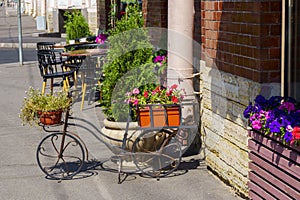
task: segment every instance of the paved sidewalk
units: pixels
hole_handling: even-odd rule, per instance
[[[3,7],[0,7],[0,48],[18,48],[19,42],[18,22],[17,11],[15,8],[11,7],[7,8]],[[39,34],[46,33],[46,31],[42,30],[37,30],[36,20],[32,17],[27,15],[22,14],[21,18],[22,26],[22,34],[23,48],[36,48],[36,42],[48,41],[59,42],[65,41],[65,38],[53,37],[39,37]]]
[[[141,199],[145,200],[160,199],[180,200],[184,199],[191,200],[228,200],[241,199],[227,186],[207,170],[205,163],[200,155],[195,157],[185,158],[185,162],[186,166],[185,170],[181,170],[173,176],[159,180],[146,178],[136,175],[131,175],[121,184],[117,184],[117,174],[111,171],[107,171],[100,168],[85,171],[73,180],[59,182],[47,179],[38,167],[35,156],[36,148],[46,133],[35,128],[21,127],[18,115],[25,92],[29,86],[40,89],[42,80],[37,69],[37,61],[23,63],[25,64],[21,68],[18,63],[14,62],[4,64],[0,64],[0,80],[1,94],[0,105],[1,109],[0,122],[0,189],[1,199],[47,199],[85,199],[116,200],[120,199],[125,200],[137,200]],[[86,104],[82,113],[79,109],[79,103],[75,103],[72,115],[78,119],[73,122],[79,126],[73,128],[72,130],[78,133],[88,147],[90,155],[90,159],[105,160],[112,154],[104,144],[99,141],[99,131],[103,119],[99,107],[95,107],[95,103],[89,106]],[[17,31],[17,18],[14,10],[10,10],[10,16],[4,16],[0,7],[0,47],[16,47],[18,42]],[[38,41],[53,41],[57,42],[64,41],[64,38],[43,38],[35,36],[44,31],[37,31],[35,21],[31,16],[22,15],[23,29],[23,48],[35,48]],[[111,163],[107,163],[107,167],[111,167]]]

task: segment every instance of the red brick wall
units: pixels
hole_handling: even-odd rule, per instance
[[[237,1],[233,2],[211,1],[202,0],[201,5],[202,46],[207,54],[202,54],[202,57],[210,67],[215,63],[220,70],[236,75],[247,78],[260,83],[280,82],[280,73],[281,29],[281,0],[276,0],[248,2]]]
[[[97,22],[98,22],[97,26],[98,26],[100,30],[106,30],[108,29],[109,19],[109,13],[111,9],[111,0],[97,0]]]
[[[160,27],[167,28],[168,20],[167,22],[168,14],[168,0],[143,0],[143,14],[145,21],[145,26],[148,27]]]

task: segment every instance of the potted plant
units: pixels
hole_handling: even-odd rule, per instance
[[[71,12],[65,12],[64,16],[67,18],[65,22],[64,28],[66,29],[66,39],[67,43],[73,43],[75,42],[71,40],[73,40],[85,37],[91,36],[92,34],[89,29],[88,23],[82,14],[80,10],[74,10]]]
[[[183,99],[185,95],[185,91],[178,89],[178,85],[174,84],[167,88],[163,86],[155,84],[146,84],[139,88],[135,88],[130,92],[127,93],[127,98],[126,102],[130,104],[134,105],[132,116],[133,119],[137,119],[141,127],[152,127],[175,126],[179,126],[181,121],[181,109],[179,104]]]
[[[27,97],[24,98],[22,107],[19,116],[23,125],[27,124],[30,126],[37,125],[40,123],[47,125],[51,125],[56,124],[61,122],[61,118],[62,112],[66,111],[70,107],[71,103],[71,98],[69,98],[67,93],[63,91],[54,93],[53,95],[47,94],[43,95],[40,90],[31,87],[26,93]]]
[[[299,191],[300,183],[299,184],[300,174],[300,113],[299,104],[292,98],[285,98],[278,96],[274,96],[269,99],[265,99],[263,96],[259,95],[255,99],[255,104],[250,103],[244,112],[244,117],[248,119],[249,123],[249,139],[248,143],[249,149],[249,157],[251,161],[249,165],[250,170],[249,175],[249,194],[250,198],[262,198],[267,199],[271,198],[286,199],[300,199]]]

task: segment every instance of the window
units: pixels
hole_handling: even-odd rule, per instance
[[[284,95],[287,96],[291,96],[295,98],[300,102],[300,2],[296,0],[285,0],[285,14],[284,18],[285,22],[285,43],[283,55],[284,55]]]

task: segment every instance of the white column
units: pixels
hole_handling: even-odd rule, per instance
[[[193,86],[192,79],[185,79],[192,76],[193,72],[193,38],[194,16],[194,0],[169,0],[168,3],[168,73],[168,86],[175,83],[179,85],[180,88],[184,88],[188,94],[193,94]],[[184,81],[182,82],[178,83],[178,78]]]
[[[36,17],[37,15],[37,11],[38,13],[37,8],[37,2],[38,4],[37,0],[33,0],[33,17]]]
[[[46,16],[46,0],[41,0],[41,16]]]

